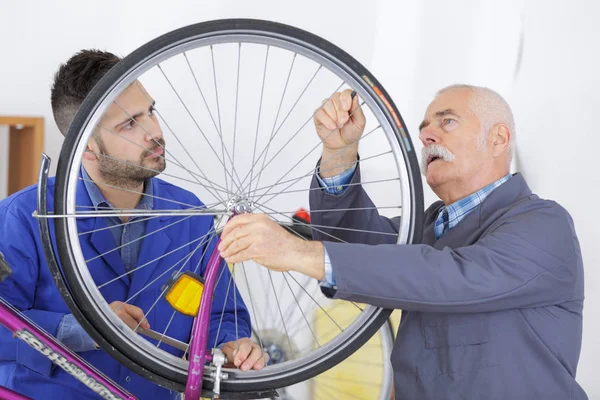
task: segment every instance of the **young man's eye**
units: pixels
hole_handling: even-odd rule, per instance
[[[149,116],[153,116],[155,113],[155,109],[153,105],[149,110],[148,113]]]
[[[135,120],[131,120],[126,124],[124,125],[122,129],[125,130],[131,130],[135,126],[136,122]]]

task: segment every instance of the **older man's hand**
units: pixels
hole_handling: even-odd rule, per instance
[[[324,279],[324,252],[322,243],[304,240],[292,235],[265,214],[243,214],[235,217],[226,224],[221,236],[221,242],[218,248],[224,258],[229,264],[252,260],[272,270],[279,271],[297,271],[320,280]]]
[[[324,101],[321,107],[316,111],[313,119],[316,131],[323,144],[322,158],[319,173],[322,177],[329,177],[337,175],[354,165],[357,159],[358,149],[358,142],[365,128],[366,120],[359,103],[358,96],[353,96],[353,92],[349,89],[342,92],[336,93]]]

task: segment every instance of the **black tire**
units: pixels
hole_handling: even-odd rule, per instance
[[[175,46],[203,35],[215,36],[233,32],[275,37],[299,44],[319,54],[357,78],[359,82],[377,101],[379,106],[394,129],[403,154],[410,180],[412,202],[415,211],[411,213],[409,243],[420,242],[423,213],[423,202],[422,187],[417,157],[399,112],[385,91],[368,70],[348,54],[329,42],[308,32],[282,24],[266,21],[243,19],[230,19],[205,22],[185,27],[166,34],[144,45],[126,57],[100,80],[84,101],[71,125],[60,155],[57,172],[55,195],[55,209],[57,214],[65,214],[67,205],[67,180],[81,136],[91,117],[101,102],[121,80],[143,62]],[[162,368],[152,358],[111,334],[112,328],[97,314],[96,309],[82,288],[76,273],[76,264],[68,235],[66,219],[58,218],[56,222],[57,247],[66,278],[74,299],[85,317],[79,321],[91,334],[98,342],[110,344],[103,349],[134,372],[171,389],[183,391],[188,372]],[[222,391],[255,391],[288,386],[310,378],[332,367],[350,355],[366,342],[388,318],[391,311],[378,309],[350,339],[330,354],[326,354],[317,362],[284,373],[253,380],[240,379],[222,382]]]

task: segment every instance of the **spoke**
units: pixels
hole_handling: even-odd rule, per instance
[[[233,279],[233,275],[230,274],[230,276],[226,294],[219,323],[216,337],[215,338],[214,346],[212,347],[216,348],[218,343],[218,339],[220,332],[224,315],[229,294],[231,288],[231,284]],[[222,266],[223,269],[228,268],[227,264]]]
[[[130,241],[98,255],[87,260],[84,262],[88,263],[104,256],[131,244],[139,241],[158,232],[180,223],[192,217],[188,216],[163,227],[149,233],[143,235],[138,238],[134,239]]]
[[[342,333],[344,330],[335,320],[321,305],[291,274],[289,272],[284,272],[284,274],[287,273],[288,276],[294,280],[294,281],[312,300],[325,314],[339,329]]]
[[[390,149],[389,151],[377,154],[377,155],[366,157],[348,164],[342,165],[348,168],[359,163],[360,162],[364,163],[366,161],[374,159],[392,153]],[[304,178],[310,176],[315,173],[314,169],[306,175],[296,179],[290,184],[283,189],[283,191],[287,190],[299,181]],[[267,203],[279,195],[275,192],[269,199],[265,200],[263,204]],[[260,196],[259,200],[267,194],[270,190],[269,190]],[[333,169],[338,167],[334,167],[327,170],[321,170],[321,172],[326,171]]]
[[[176,216],[180,217],[185,216],[189,217],[200,216],[212,216],[231,215],[232,213],[226,210],[211,210],[207,209],[187,210],[166,210],[150,211],[134,209],[115,209],[112,211],[94,211],[71,214],[54,214],[42,216],[38,218],[48,218],[52,219],[63,218],[106,218],[113,217],[117,218],[124,217],[140,217],[140,216],[156,218],[157,217],[172,217]]]
[[[396,236],[398,235],[397,233],[383,232],[378,231],[364,230],[351,228],[347,228],[334,226],[322,225],[310,224],[309,226],[312,228],[316,227],[321,228],[326,228],[336,230],[340,230],[357,232],[373,234]],[[279,224],[284,224],[280,222],[279,222]]]
[[[396,181],[400,181],[400,177],[396,178],[392,178],[363,182],[351,183],[340,185],[336,185],[336,187],[341,187],[345,188],[349,187],[358,186],[377,183],[384,183]],[[281,191],[276,193],[278,195],[296,193],[315,191],[323,190],[323,188],[319,186],[320,187],[298,189]],[[402,206],[383,206],[381,207],[370,207],[358,208],[338,209],[324,210],[327,211],[353,210],[364,210],[380,208],[402,208]],[[287,211],[291,213],[295,213],[297,211]],[[314,175],[314,169],[312,173]],[[317,212],[323,212],[322,210]],[[283,184],[283,182],[278,184]]]
[[[116,277],[109,281],[104,283],[97,288],[100,289],[105,286],[126,276],[133,273],[138,270],[147,266],[153,263],[158,260],[168,256],[173,253],[178,251],[185,247],[202,240],[204,238],[210,234],[208,233],[198,238],[184,244],[181,246],[150,261],[127,272],[126,273]]]
[[[258,137],[260,123],[262,112],[263,98],[266,79],[266,75],[269,52],[270,47],[271,46],[267,45],[265,59],[261,89],[261,93],[260,97],[259,108],[254,144],[252,160],[251,166],[255,165],[255,160],[256,152]],[[253,174],[253,168],[251,168],[250,174],[252,182]],[[250,195],[251,186],[249,187],[248,197]]]
[[[210,183],[212,189],[216,191],[215,187],[219,187],[223,189],[227,189],[208,179],[206,175],[198,165],[195,161],[195,158],[191,156],[187,150],[187,147],[183,145],[179,137],[167,122],[157,108],[156,105],[141,88],[138,81],[136,81],[139,90],[144,96],[150,105],[154,106],[154,111],[173,135],[195,165],[198,169],[201,175],[201,177]],[[189,173],[198,181],[198,176],[186,167],[182,165],[178,166],[184,169]],[[224,200],[221,197],[214,194],[207,188],[205,189],[216,198],[222,201]],[[227,190],[224,191],[227,193]]]
[[[146,318],[160,300],[164,296],[168,289],[168,286],[161,291],[161,293],[152,305],[148,311],[144,314],[144,318]],[[179,275],[187,263],[193,256],[202,245],[200,242],[196,247],[191,253],[187,259],[182,265],[177,272]],[[158,277],[148,284],[132,297],[136,296],[144,290],[149,287],[160,278],[165,274],[163,273]],[[199,260],[198,265],[200,265],[204,257],[209,246],[206,245],[204,251]],[[209,243],[215,235],[214,230],[211,236],[206,243]],[[140,326],[143,320],[138,323],[135,330],[137,330]],[[169,271],[175,267],[173,266],[167,271]],[[129,300],[125,301],[128,302]]]
[[[167,332],[177,312],[178,311],[174,310],[170,318],[170,319],[161,335],[161,339],[157,342],[156,347],[159,348],[163,340],[166,336],[166,332]]]
[[[238,56],[237,69],[236,92],[235,104],[234,119],[233,142],[233,147],[232,166],[236,165],[235,164],[236,140],[237,122],[239,91],[240,66],[241,46],[241,41],[238,45]],[[233,191],[233,183],[232,185],[231,191]],[[236,343],[237,346],[237,340]]]
[[[292,311],[293,307],[293,303],[289,303],[291,304],[286,308],[284,315],[289,315]],[[309,277],[305,277],[304,286],[307,286],[312,280],[313,279]],[[299,295],[298,300],[300,300],[302,295],[304,295],[304,292],[300,291]]]
[[[268,270],[269,275],[269,279],[274,293],[277,305],[286,335],[290,350],[290,354],[294,357],[294,353],[290,338],[285,322],[278,297],[276,291],[274,283],[272,276],[271,270]]]
[[[308,224],[298,221],[294,221],[293,218],[281,213],[277,212],[274,210],[266,206],[259,204],[258,203],[258,207],[262,212],[264,208],[265,209],[270,210],[273,214],[280,215],[291,220],[294,223],[308,227],[316,231],[332,238],[338,241],[343,243],[347,243],[347,242],[333,235],[319,229],[313,226],[315,225]],[[278,221],[276,220],[276,222],[280,222]]]
[[[347,318],[340,324],[338,325],[343,326],[347,327],[345,328],[347,329],[351,322],[356,321],[354,320],[358,317],[356,316],[352,316],[354,317]],[[333,334],[338,330],[334,327],[323,333],[322,334],[323,337],[328,337]],[[323,318],[326,316],[322,315],[318,315],[317,319]],[[333,306],[332,310],[335,308]]]
[[[302,130],[307,123],[311,121],[318,110],[315,110],[312,114],[296,132],[294,135],[294,137],[296,136],[298,132]],[[329,97],[330,98],[343,86],[344,82],[342,82],[333,92]],[[257,164],[266,150],[266,146],[265,149],[261,152],[257,158],[256,162]],[[243,186],[250,174],[250,172],[248,172],[242,181]],[[247,187],[251,187],[252,182],[250,182],[245,186],[244,187],[244,192]],[[267,145],[268,147],[270,144],[270,142],[274,137],[277,133],[276,131],[275,133]],[[257,165],[255,164],[251,166],[251,170]],[[273,157],[271,160],[272,161]]]
[[[358,140],[348,144],[329,157],[327,160],[322,160],[319,168],[321,172],[325,172],[339,167],[339,165],[325,170],[321,169],[321,166],[326,164],[330,162],[335,159],[336,155],[340,154],[350,147],[369,136],[381,126],[379,125],[366,134],[361,136]],[[264,189],[272,187],[278,184],[281,184],[293,181],[297,182],[301,179],[313,175],[316,169],[312,168],[310,170],[298,178],[294,178],[281,182],[278,181],[275,185],[270,185],[263,188],[257,189],[253,192]],[[305,157],[311,153],[323,143],[320,140],[315,147],[309,151]],[[325,137],[327,138],[331,133],[331,132]],[[331,131],[335,133],[335,130]],[[359,160],[364,161],[365,159]],[[351,166],[355,164],[351,164]]]
[[[304,319],[318,347],[322,347],[321,346],[305,314],[295,294],[292,289],[290,283],[284,273],[283,275],[284,279],[293,296],[296,303],[301,312]]]
[[[264,168],[264,163],[266,159],[270,145],[276,133],[275,131],[283,103],[290,79],[297,55],[297,53],[294,53],[289,69],[283,91],[280,100],[278,108],[273,124],[272,130],[267,145],[265,149],[265,155],[263,158],[263,166]],[[251,185],[249,185],[249,189],[251,189]],[[250,181],[252,183],[252,176]],[[260,177],[257,179],[260,180]],[[262,167],[260,171],[262,171]]]
[[[130,221],[114,225],[88,231],[82,232],[83,233],[78,233],[78,236],[81,236],[93,233],[118,227],[130,224],[134,224],[136,223],[148,221],[148,220],[156,218],[157,217],[149,217],[147,218],[143,218]]]
[[[336,212],[359,211],[375,210],[384,209],[400,209],[402,208],[401,204],[396,206],[388,206],[360,207],[356,208],[334,209],[328,209],[310,210],[310,214],[328,212]],[[287,214],[293,214],[297,212],[297,209],[292,211],[270,212],[265,212],[265,214],[276,214],[280,213]],[[316,188],[314,189],[323,190],[320,188]],[[345,185],[339,185],[342,186],[347,186]],[[392,180],[397,180],[396,178]]]
[[[159,216],[152,216],[150,217],[133,219],[129,221],[102,228],[90,230],[84,232],[78,233],[78,236],[82,236],[96,232],[112,229],[112,228],[146,221],[157,218]],[[111,207],[97,207],[98,209],[107,210],[116,210]],[[221,203],[216,203],[207,205],[207,209],[209,209]],[[96,217],[101,217],[99,216],[105,217],[105,215],[96,215]],[[93,206],[85,206],[83,207],[96,208]],[[174,210],[177,211],[185,211],[183,210]],[[186,216],[184,215],[177,215],[180,216]],[[75,208],[80,207],[79,205]],[[165,211],[164,209],[160,211]],[[116,209],[119,210],[121,209]]]
[[[236,288],[237,284],[236,283],[235,272],[236,264],[234,264],[232,269],[232,273],[234,284],[234,318],[235,322],[236,340],[236,344],[235,349],[237,353],[239,346],[238,322],[237,315],[237,295],[236,297],[237,292]]]
[[[183,266],[179,269],[178,274],[182,270],[185,265],[197,250],[197,249],[201,247],[203,243],[201,243],[196,246],[196,248],[189,253],[183,257],[169,268],[162,273],[156,278],[142,288],[137,292],[125,300],[124,304],[122,304],[112,311],[116,312],[122,308],[126,304],[146,289],[152,285],[182,262],[183,262]],[[155,305],[162,296],[162,293],[154,304]],[[99,285],[98,289],[102,288]]]
[[[207,102],[205,97],[200,87],[199,82],[191,65],[187,57],[187,54],[184,52],[183,54],[197,87],[200,94],[207,110],[221,141],[222,159],[225,160],[225,146],[220,127],[220,110],[219,113],[219,127],[217,127],[216,123]],[[224,171],[224,180],[227,190],[229,190],[226,172]],[[218,106],[218,95],[217,97],[217,108]],[[211,48],[211,54],[212,52],[212,46]],[[216,83],[216,77],[215,79],[215,85]],[[213,66],[214,69],[214,63]]]
[[[244,263],[242,261],[242,272],[244,276],[248,290],[249,297],[252,309],[252,312],[254,316],[254,320],[256,324],[256,329],[255,333],[258,339],[260,347],[264,350],[263,342],[260,334],[258,333],[260,330],[257,317],[252,295],[246,271],[246,267]],[[266,354],[262,354],[265,362],[265,367],[267,362],[266,358]]]
[[[138,168],[156,173],[156,175],[161,174],[164,176],[168,176],[173,178],[178,179],[194,184],[202,186],[208,190],[208,188],[203,184],[196,179],[194,181],[175,175],[174,175],[157,170],[142,166],[143,165],[138,164],[112,156],[105,154],[89,151],[90,154],[93,154],[104,158],[108,158],[125,164],[133,166]],[[224,189],[219,190],[219,189],[214,188],[215,191],[220,192],[230,193]],[[222,198],[213,195],[216,199],[223,203]],[[212,185],[212,181],[206,179],[211,185]]]
[[[156,139],[154,137],[143,125],[138,123],[138,124],[142,129],[153,141],[156,144],[164,150],[165,154],[168,154],[176,163],[180,167],[184,169],[194,177],[190,170],[188,169],[178,160]],[[125,113],[131,121],[137,122],[128,112],[115,101],[112,102]],[[172,131],[168,125],[167,125],[173,134],[176,139],[185,150],[185,147],[181,143],[177,135]],[[146,99],[149,103],[151,107],[156,108],[154,103],[147,98]],[[138,90],[143,94],[144,94],[140,86],[137,85]],[[120,137],[127,140],[125,137],[114,132],[116,134]],[[194,159],[188,154],[194,163],[195,163]],[[204,176],[206,178],[201,169],[199,169]],[[143,148],[148,151],[145,147],[140,145]],[[166,161],[163,156],[164,161]],[[195,165],[199,168],[197,164]],[[222,198],[219,200],[223,200]]]
[[[132,190],[101,182],[96,182],[90,179],[80,178],[80,180],[93,183],[97,185],[100,184],[100,185],[117,189],[131,193],[137,194],[169,202],[176,204],[178,204],[192,208],[198,207],[197,206],[190,204],[169,199],[158,196],[151,195],[141,192]]]
[[[222,130],[221,119],[219,99],[219,94],[217,84],[216,70],[215,66],[213,46],[211,44],[210,46],[212,66],[213,78],[215,93],[216,103],[217,107],[218,121],[219,122],[218,133],[221,138],[222,146],[222,152],[225,149],[224,142],[222,135]],[[227,180],[227,175],[225,172],[225,186],[228,187]],[[225,159],[223,155],[223,160]]]
[[[235,182],[231,174],[224,163],[226,160],[221,160],[213,146],[206,136],[204,132],[193,115],[165,73],[159,63],[156,65],[161,72],[178,98],[180,102],[207,143],[215,156],[216,156],[219,162],[223,167],[225,171],[229,176],[237,187],[237,190],[240,191],[240,187]],[[225,147],[225,152],[230,162],[232,162],[231,157]],[[237,176],[237,173],[233,164],[232,163],[232,168],[235,175]],[[238,180],[240,179],[238,175]]]
[[[319,142],[310,150],[293,166],[281,177],[279,179],[277,183],[282,180],[297,166],[304,160],[315,150],[321,146],[321,142]],[[280,150],[269,162],[267,165],[268,166],[275,158],[291,141],[300,131],[298,131]],[[339,129],[334,129],[328,133],[326,137],[322,139],[324,141],[331,135]],[[355,112],[362,107],[363,102],[360,106],[356,108],[356,110],[349,114],[349,119],[353,114]],[[258,200],[265,196],[268,192],[268,191],[260,196]],[[374,131],[380,127],[378,127],[369,132],[366,136],[367,136]]]
[[[300,132],[308,122],[308,120],[278,151],[269,161],[269,162],[265,164],[267,158],[268,150],[268,146],[263,159],[263,163],[259,172],[256,184],[258,187],[262,173],[267,166],[270,165],[274,158],[276,158],[287,146]],[[299,97],[296,102],[277,130],[276,134],[281,128],[287,119],[291,112],[300,99]],[[320,65],[319,67],[311,79],[310,84],[316,76],[319,71],[321,67]],[[308,84],[301,95],[301,97],[308,88]],[[269,140],[269,145],[271,142]],[[251,181],[250,184],[251,187]]]
[[[262,272],[261,277],[261,281],[262,293],[268,293],[269,291],[269,286],[268,282],[269,278],[268,270],[262,267],[259,267]],[[268,300],[263,314],[266,321],[270,321],[269,320],[272,315],[272,309],[271,311],[272,302],[269,301]],[[276,317],[271,320],[274,321],[276,320]],[[265,321],[265,327],[267,324]]]

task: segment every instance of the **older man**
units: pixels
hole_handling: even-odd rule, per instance
[[[509,173],[515,128],[511,110],[502,97],[487,88],[456,85],[441,90],[427,109],[419,130],[424,149],[422,169],[430,186],[441,199],[426,210],[423,244],[404,245],[388,244],[373,245],[318,242],[304,242],[288,234],[263,215],[243,215],[235,218],[225,229],[221,249],[228,263],[252,259],[274,270],[295,270],[320,280],[332,297],[405,310],[392,357],[397,399],[545,399],[587,399],[586,395],[575,379],[581,344],[584,289],[582,257],[572,220],[567,211],[553,201],[543,200],[531,192],[522,175]],[[349,92],[342,92],[329,100],[315,116],[316,129],[322,139],[335,127],[342,127],[323,142],[323,159],[338,153],[340,168],[316,173],[312,185],[324,189],[311,191],[311,209],[358,208],[371,201],[360,185],[351,185],[343,192],[327,185],[334,173],[337,181],[360,183],[360,167],[345,170],[343,165],[352,165],[358,157],[357,146],[339,154],[338,150],[361,137],[365,119]],[[313,223],[392,232],[393,224],[370,209],[357,218],[355,213],[334,212],[313,214]],[[367,242],[365,234],[350,229],[341,239],[351,242]]]

